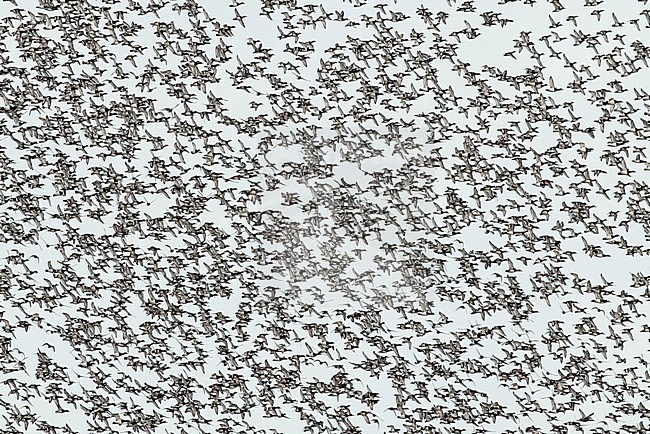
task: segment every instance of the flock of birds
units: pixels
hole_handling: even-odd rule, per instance
[[[199,0],[9,0],[0,6],[0,433],[244,433],[248,434],[459,433],[650,433],[650,165],[648,145],[650,137],[650,10],[644,1],[587,0],[405,1],[336,0],[318,3],[300,0],[213,1]]]

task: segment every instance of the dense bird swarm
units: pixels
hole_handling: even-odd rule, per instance
[[[650,93],[650,12],[644,1],[556,0],[435,2],[340,0],[311,4],[306,1],[19,0],[2,2],[0,56],[0,433],[333,433],[648,433],[650,412],[650,274]]]

